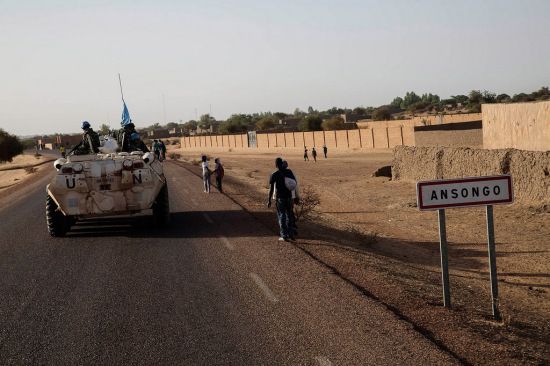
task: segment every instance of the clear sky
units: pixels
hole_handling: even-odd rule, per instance
[[[284,0],[120,1],[0,0],[0,128],[20,135],[60,132],[78,132],[81,120],[88,120],[96,127],[103,123],[118,126],[122,109],[117,74],[122,74],[125,97],[131,116],[138,127],[164,121],[163,94],[167,121],[187,121],[210,111],[219,120],[233,114],[272,111],[291,112],[295,109],[367,106],[385,104],[409,90],[438,93],[442,98],[478,89],[509,93],[529,92],[550,84],[550,1],[430,0],[377,1],[363,0]]]

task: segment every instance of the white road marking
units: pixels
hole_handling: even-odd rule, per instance
[[[208,223],[213,224],[214,222],[214,221],[208,214],[203,212],[202,214],[205,219]]]
[[[269,288],[258,275],[254,273],[250,273],[250,276],[256,284],[262,291],[266,298],[272,302],[276,302],[280,301],[278,299]]]
[[[224,244],[227,248],[228,249],[231,251],[235,250],[235,248],[233,244],[225,237],[223,236],[219,236],[219,238]]]
[[[197,206],[198,204],[196,200],[192,198],[190,200],[193,204],[193,205]]]
[[[318,356],[314,358],[319,364],[321,366],[332,366],[332,363],[327,357],[323,356]]]

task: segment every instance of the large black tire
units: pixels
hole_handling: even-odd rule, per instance
[[[49,234],[53,237],[63,237],[67,232],[69,227],[67,218],[62,212],[58,210],[58,207],[54,200],[47,194],[46,203],[46,218],[48,230]]]
[[[169,199],[168,192],[167,184],[165,184],[159,193],[152,207],[153,211],[153,215],[156,226],[165,226],[169,223],[170,219]]]

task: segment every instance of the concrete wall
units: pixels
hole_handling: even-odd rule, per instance
[[[550,101],[506,104],[482,104],[483,131],[483,147],[487,149],[512,148],[540,151],[546,151],[550,150]]]
[[[394,149],[394,156],[392,174],[394,180],[413,181],[489,175],[512,174],[515,200],[519,203],[538,206],[550,203],[550,152],[539,152],[511,149],[500,149],[494,150],[461,148],[415,147],[399,146]]]

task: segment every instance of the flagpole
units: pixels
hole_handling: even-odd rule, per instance
[[[124,104],[125,103],[123,95],[123,91],[122,86],[120,73],[118,73],[119,81],[120,88],[122,100]]]

